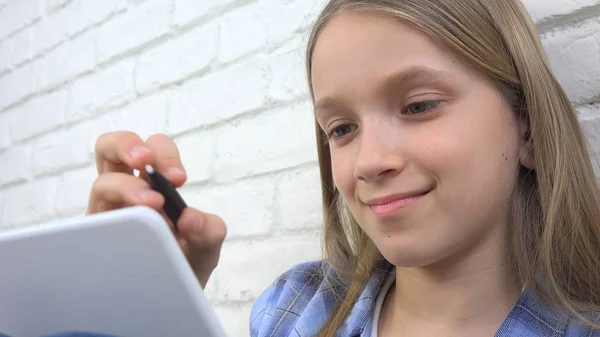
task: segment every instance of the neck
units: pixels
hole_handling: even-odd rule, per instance
[[[465,336],[465,331],[471,331],[480,336],[489,331],[496,331],[514,306],[522,291],[522,284],[517,280],[516,273],[509,265],[508,259],[503,253],[505,247],[496,241],[466,256],[451,258],[431,266],[420,268],[396,268],[396,284],[392,291],[388,309],[395,326],[410,326],[423,332],[418,326],[420,322],[429,329],[433,329],[445,335],[463,331],[458,335]]]

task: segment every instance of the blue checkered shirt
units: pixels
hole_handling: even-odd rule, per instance
[[[321,261],[304,263],[297,265],[275,280],[271,286],[261,294],[252,308],[250,320],[251,337],[311,337],[316,336],[336,308],[343,293],[344,285]],[[600,331],[593,330],[549,308],[538,298],[526,289],[510,313],[497,332],[496,337],[600,337]],[[386,278],[394,269],[388,264],[382,263],[367,283],[350,313],[336,335],[342,337],[366,337],[370,335],[372,317],[375,310],[375,302]]]

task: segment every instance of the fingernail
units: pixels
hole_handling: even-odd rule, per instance
[[[172,178],[178,177],[181,176],[185,176],[185,172],[181,169],[176,167],[172,167],[167,170],[167,175]]]
[[[133,147],[130,154],[134,159],[138,159],[151,152],[150,151],[150,150],[144,146],[138,146],[140,145]]]

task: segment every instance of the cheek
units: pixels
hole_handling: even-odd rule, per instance
[[[519,131],[516,123],[511,119],[509,112],[503,111],[501,104],[490,106],[486,108],[481,106],[477,109],[468,109],[464,106],[455,108],[448,112],[448,116],[427,128],[419,138],[422,142],[419,148],[423,158],[434,168],[434,172],[445,173],[452,173],[463,176],[475,178],[481,174],[496,174],[512,168],[518,162],[519,148],[518,135]],[[472,103],[471,107],[478,106]]]
[[[428,138],[423,147],[424,154],[423,158],[424,164],[433,174],[440,185],[439,192],[446,211],[459,216],[477,217],[492,211],[498,204],[507,201],[514,185],[515,169],[518,164],[518,130],[512,126],[508,119],[497,118],[475,120],[477,127],[469,123],[449,123],[435,131],[437,136]],[[454,214],[460,210],[461,214]]]
[[[348,150],[340,150],[330,151],[332,166],[331,164],[333,180],[336,187],[347,202],[352,202],[354,193],[355,182],[354,175],[354,160]]]

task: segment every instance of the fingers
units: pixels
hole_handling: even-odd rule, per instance
[[[90,208],[87,213],[96,213],[116,209],[128,205],[132,206],[143,205],[156,209],[161,209],[164,203],[164,198],[157,192],[152,190],[149,186],[147,182],[134,176],[120,172],[108,172],[99,176],[93,184],[90,196]]]
[[[155,168],[160,172],[176,187],[180,187],[186,180],[186,173],[182,164],[179,151],[176,145],[171,138],[163,134],[157,134],[148,138],[146,144],[154,156],[155,162]]]
[[[134,169],[141,169],[145,164],[153,162],[153,155],[151,150],[137,134],[127,131],[118,131],[104,134],[99,137],[96,143],[95,149],[98,174],[109,172],[119,172],[132,174]]]
[[[220,251],[226,235],[226,228],[225,224],[218,216],[208,213],[204,213],[192,208],[186,208],[183,213],[178,223],[179,233],[179,243],[202,287],[205,287],[211,274],[216,267],[220,257]]]
[[[90,193],[87,213],[90,214],[112,210],[128,206],[144,205],[157,210],[163,214],[164,197],[149,187],[144,165],[151,164],[177,188],[184,184],[187,178],[176,144],[166,135],[158,134],[151,136],[145,142],[136,134],[127,130],[102,134],[96,143],[96,160],[98,175]],[[203,287],[219,261],[220,250],[226,235],[226,227],[223,221],[215,215],[201,212],[193,208],[186,208],[178,222],[178,231],[174,234]],[[132,174],[135,168],[140,171],[140,177],[136,177]]]
[[[181,161],[179,152],[175,144],[169,136],[162,134],[157,134],[152,136],[145,142],[135,133],[128,131],[117,131],[104,134],[99,137],[96,143],[96,161],[98,174],[109,172],[119,172],[132,174],[134,169],[140,170],[143,178],[144,167],[147,163],[155,166],[157,170],[166,176],[168,180],[172,182],[175,187],[180,187],[186,180],[186,174]]]

